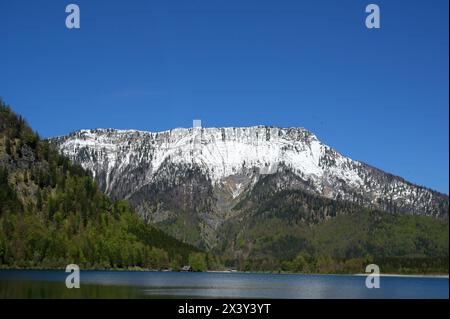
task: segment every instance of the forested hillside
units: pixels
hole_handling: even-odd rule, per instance
[[[223,251],[226,264],[234,264],[241,269],[264,270],[280,270],[296,272],[325,273],[363,273],[366,265],[372,263],[378,264],[383,272],[400,273],[448,273],[449,229],[448,219],[408,214],[397,214],[365,208],[350,202],[332,200],[319,197],[304,191],[279,191],[267,197],[266,193],[265,180],[256,185],[252,193],[234,208],[243,212],[223,226],[221,246],[216,249]]]
[[[82,267],[97,268],[116,268],[139,267],[156,269],[169,268],[176,269],[190,262],[196,264],[199,269],[215,266],[215,259],[193,247],[183,243],[167,235],[161,231],[143,222],[125,201],[113,202],[101,192],[89,174],[79,166],[71,163],[66,157],[62,156],[46,141],[40,139],[21,117],[13,113],[10,108],[0,101],[0,267],[63,267],[70,263],[76,263]]]
[[[102,193],[89,173],[58,152],[53,145],[40,138],[21,117],[0,101],[0,267],[21,268],[48,268],[63,267],[71,263],[79,264],[83,268],[122,268],[177,269],[189,263],[194,270],[219,269],[224,266],[250,271],[282,271],[316,273],[362,273],[368,263],[377,263],[383,272],[408,273],[448,273],[449,229],[447,213],[435,217],[382,211],[375,208],[363,207],[356,202],[323,198],[305,188],[295,190],[279,186],[297,181],[290,173],[279,170],[277,174],[262,176],[250,191],[236,198],[236,205],[230,206],[230,216],[216,227],[217,244],[209,253],[178,240],[149,224],[134,211],[127,201],[114,201]],[[158,208],[164,200],[167,207],[178,213],[182,212],[183,219],[169,226],[173,233],[185,240],[200,238],[200,230],[195,227],[195,209],[192,205],[202,190],[215,200],[217,195],[205,188],[196,171],[186,175],[174,171],[171,175],[177,182],[172,189],[162,184],[141,194]],[[448,201],[444,197],[438,210],[448,212]],[[185,227],[191,236],[181,233]],[[187,185],[191,191],[182,192]],[[211,219],[211,212],[203,214]],[[173,200],[174,206],[167,205]]]

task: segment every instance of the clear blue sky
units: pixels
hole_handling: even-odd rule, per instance
[[[218,0],[102,1],[96,0],[46,1],[0,0],[0,95],[45,138],[84,128],[111,127],[157,131],[177,127],[189,127],[193,118],[201,118],[204,126],[246,126],[262,124],[286,127],[301,126],[313,131],[322,141],[348,156],[363,161],[416,183],[448,193],[449,141],[448,0],[395,1],[361,0],[326,1],[240,0]],[[68,30],[65,26],[65,6],[73,1],[81,7],[81,30]],[[365,29],[365,5],[374,2],[381,7],[381,30]]]

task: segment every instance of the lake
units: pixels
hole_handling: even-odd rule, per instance
[[[311,298],[449,298],[449,278],[389,276],[380,278],[380,289],[368,289],[365,285],[366,276],[342,275],[276,274],[244,273],[193,273],[171,272],[117,271],[81,271],[80,279],[81,289],[67,289],[65,285],[66,273],[62,270],[0,270],[0,298],[286,298],[290,299]]]

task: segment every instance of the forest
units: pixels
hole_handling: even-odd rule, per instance
[[[126,201],[112,201],[100,191],[90,174],[61,155],[46,141],[41,139],[27,124],[24,119],[13,112],[10,107],[0,101],[0,267],[17,268],[48,268],[63,267],[72,262],[82,267],[104,269],[115,268],[178,269],[191,262],[196,270],[204,270],[208,267],[218,267],[216,258],[190,245],[181,242],[141,220]]]

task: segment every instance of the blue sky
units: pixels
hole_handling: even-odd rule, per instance
[[[363,161],[416,183],[448,193],[449,141],[448,0],[392,1],[331,0],[327,1],[241,0],[140,1],[72,0],[81,8],[81,30],[68,30],[65,26],[65,7],[71,1],[46,1],[0,0],[0,96],[28,121],[45,138],[84,128],[112,127],[155,131],[190,126],[193,118],[201,118],[204,126],[246,126],[264,124],[286,127],[301,126],[313,131],[322,141],[348,156]],[[365,29],[365,6],[373,1],[381,7],[381,30]]]

